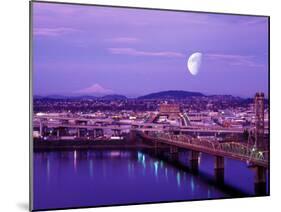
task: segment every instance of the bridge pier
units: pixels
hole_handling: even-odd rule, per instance
[[[199,159],[199,153],[200,152],[196,151],[191,150],[190,153],[190,163],[191,171],[194,173],[198,173],[198,169],[199,165],[198,161]]]
[[[218,183],[224,183],[224,157],[220,156],[216,156],[215,159],[214,174],[215,178]]]
[[[255,191],[256,195],[266,195],[266,168],[261,166],[256,166],[255,169]]]
[[[178,148],[174,146],[170,146],[170,150],[169,155],[170,160],[174,161],[178,160],[178,154],[179,156],[178,149]]]

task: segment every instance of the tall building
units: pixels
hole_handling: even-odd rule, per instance
[[[259,148],[263,146],[264,132],[264,93],[256,93],[254,101],[255,109],[255,145],[258,149]]]
[[[178,104],[162,104],[161,103],[160,108],[159,110],[161,114],[179,114],[180,112],[180,108]]]

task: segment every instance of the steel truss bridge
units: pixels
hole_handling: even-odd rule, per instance
[[[246,144],[235,142],[228,142],[210,141],[206,139],[194,138],[190,136],[186,135],[175,135],[163,132],[156,132],[150,131],[146,132],[142,131],[139,131],[140,135],[147,140],[149,140],[157,143],[161,143],[174,146],[180,148],[206,153],[211,155],[225,157],[234,159],[244,161],[248,163],[266,168],[268,167],[268,151],[262,151],[250,146]]]

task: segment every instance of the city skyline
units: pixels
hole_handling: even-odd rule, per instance
[[[92,6],[37,3],[34,7],[33,21],[34,27],[33,32],[34,50],[33,67],[33,94],[38,95],[94,95],[120,94],[130,97],[134,97],[166,90],[180,90],[200,92],[207,95],[216,94],[230,94],[235,96],[250,97],[259,90],[268,95],[268,25],[266,17],[260,17],[186,12],[156,11],[137,9],[100,7]],[[197,76],[193,76],[187,71],[186,63],[189,56],[195,52],[202,52],[203,60],[201,70]]]

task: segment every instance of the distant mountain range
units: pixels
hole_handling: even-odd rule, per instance
[[[34,99],[89,99],[96,100],[94,99],[111,100],[122,100],[127,99],[127,97],[123,95],[107,95],[100,97],[88,95],[78,96],[72,96],[56,95],[50,95],[46,96],[34,95]]]
[[[101,97],[98,99],[107,100],[123,100],[127,99],[127,97],[123,95],[108,95]]]
[[[164,91],[153,93],[138,97],[136,99],[144,100],[147,99],[184,99],[192,97],[205,97],[216,98],[221,97],[229,99],[245,99],[243,98],[237,97],[230,95],[205,95],[199,92],[195,92],[179,90],[167,90],[169,91]],[[103,100],[122,100],[129,99],[129,98],[123,95],[113,94],[112,95],[108,95],[102,96],[101,97],[88,95],[78,96],[50,95],[46,96],[34,95],[34,99],[75,99],[82,99]],[[249,100],[251,99],[250,97]]]
[[[75,96],[59,95],[49,95],[45,96],[39,95],[34,95],[33,98],[36,99],[97,99],[97,97],[88,95],[84,96],[86,95],[82,96]]]
[[[154,93],[153,93],[146,95],[138,97],[138,99],[182,99],[190,97],[197,97],[206,96],[203,94],[198,92],[194,92],[178,90],[168,90],[170,91],[165,91]]]

